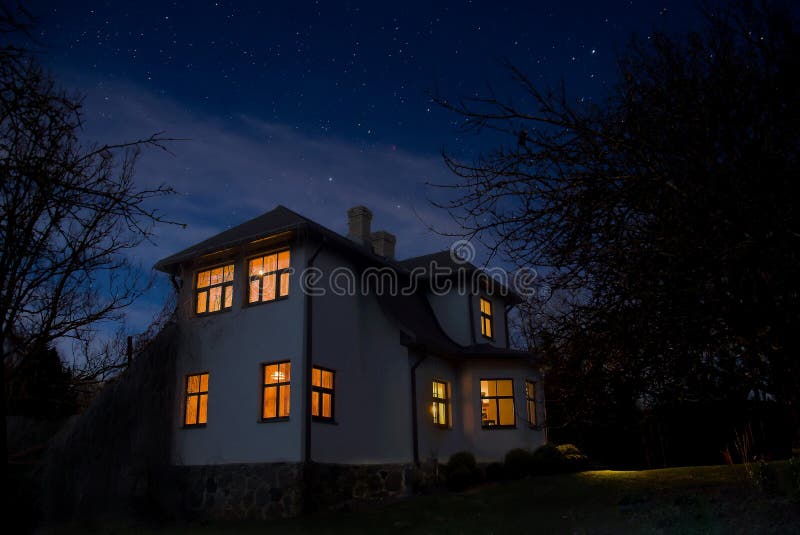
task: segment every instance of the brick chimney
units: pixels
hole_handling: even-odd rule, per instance
[[[376,231],[370,235],[373,251],[378,255],[390,259],[394,259],[395,253],[396,237],[392,234],[386,231]]]
[[[356,206],[351,208],[347,211],[348,221],[348,238],[362,245],[371,245],[371,227],[372,213],[366,206]]]

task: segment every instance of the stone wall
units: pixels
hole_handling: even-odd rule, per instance
[[[431,467],[416,468],[409,464],[375,465],[345,465],[312,463],[305,474],[302,463],[264,463],[260,464],[237,464],[175,467],[180,484],[183,488],[184,508],[193,515],[216,519],[260,519],[296,516],[305,510],[304,478],[309,477],[308,509],[313,510],[356,508],[406,496],[433,484],[434,475]]]

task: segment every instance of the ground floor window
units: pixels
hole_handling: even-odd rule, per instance
[[[480,381],[481,401],[481,419],[483,428],[506,427],[512,427],[516,425],[515,416],[513,389],[513,379],[483,379]]]
[[[263,389],[262,412],[262,420],[267,421],[279,420],[288,418],[290,413],[290,395],[291,363],[287,361],[271,363],[263,365]]]
[[[200,373],[196,374],[188,375],[186,379],[186,391],[184,425],[187,427],[204,426],[207,422],[208,387],[209,373]]]
[[[448,406],[449,400],[447,384],[445,382],[434,380],[432,384],[433,396],[432,411],[433,423],[438,426],[445,427],[449,426],[448,417]]]
[[[312,417],[318,420],[327,420],[332,421],[334,418],[334,371],[319,367],[312,367],[312,397],[311,401],[312,411]]]

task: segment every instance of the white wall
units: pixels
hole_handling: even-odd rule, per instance
[[[410,408],[410,378],[407,349],[400,344],[400,332],[393,319],[387,316],[374,296],[338,296],[329,291],[326,296],[314,297],[314,364],[335,370],[335,423],[312,421],[312,456],[315,461],[335,463],[393,463],[410,462],[412,455]],[[355,270],[348,260],[329,249],[323,249],[314,264],[327,275],[335,268],[345,266]]]
[[[180,339],[176,381],[180,402],[175,408],[176,435],[173,457],[175,463],[188,465],[301,460],[303,316],[303,298],[297,276],[291,277],[289,299],[243,308],[247,283],[247,268],[241,256],[235,263],[233,305],[230,310],[202,317],[193,315],[193,272],[184,273],[180,300],[179,327]],[[262,363],[278,360],[290,360],[292,378],[289,421],[261,423],[262,383]],[[208,371],[209,375],[208,420],[206,427],[182,429],[185,397],[185,375]],[[294,246],[291,250],[291,265],[297,269],[305,264],[305,250]]]
[[[541,422],[543,411],[541,399],[542,386],[538,383],[538,376],[532,367],[521,362],[513,361],[498,362],[486,359],[485,360],[465,362],[461,368],[460,380],[463,426],[467,449],[473,453],[479,461],[500,461],[510,449],[519,448],[534,449],[544,444],[546,440],[544,431],[533,429],[527,422],[524,385],[526,379],[537,381],[537,395],[541,400],[537,404],[537,413]],[[480,379],[509,378],[513,379],[514,401],[516,416],[516,428],[483,428],[481,424]]]

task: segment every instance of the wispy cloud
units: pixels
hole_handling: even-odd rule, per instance
[[[338,232],[346,233],[346,208],[363,203],[374,211],[373,228],[389,230],[398,236],[398,257],[412,256],[446,248],[451,240],[429,231],[427,224],[446,229],[452,227],[445,213],[429,204],[428,197],[437,193],[426,188],[425,183],[448,181],[448,173],[438,154],[414,154],[389,145],[368,145],[327,135],[313,135],[259,118],[258,111],[218,119],[186,110],[181,104],[124,83],[113,86],[78,80],[78,89],[86,95],[86,139],[106,142],[137,139],[161,131],[169,137],[187,139],[170,144],[171,154],[156,150],[143,151],[137,167],[137,178],[144,186],[162,182],[173,186],[181,195],[160,200],[157,207],[170,218],[186,223],[186,229],[167,226],[159,228],[156,243],[143,245],[134,255],[145,269],[159,259],[282,204]],[[141,306],[152,311],[168,286],[163,280]],[[143,315],[135,311],[131,316],[140,322]]]

